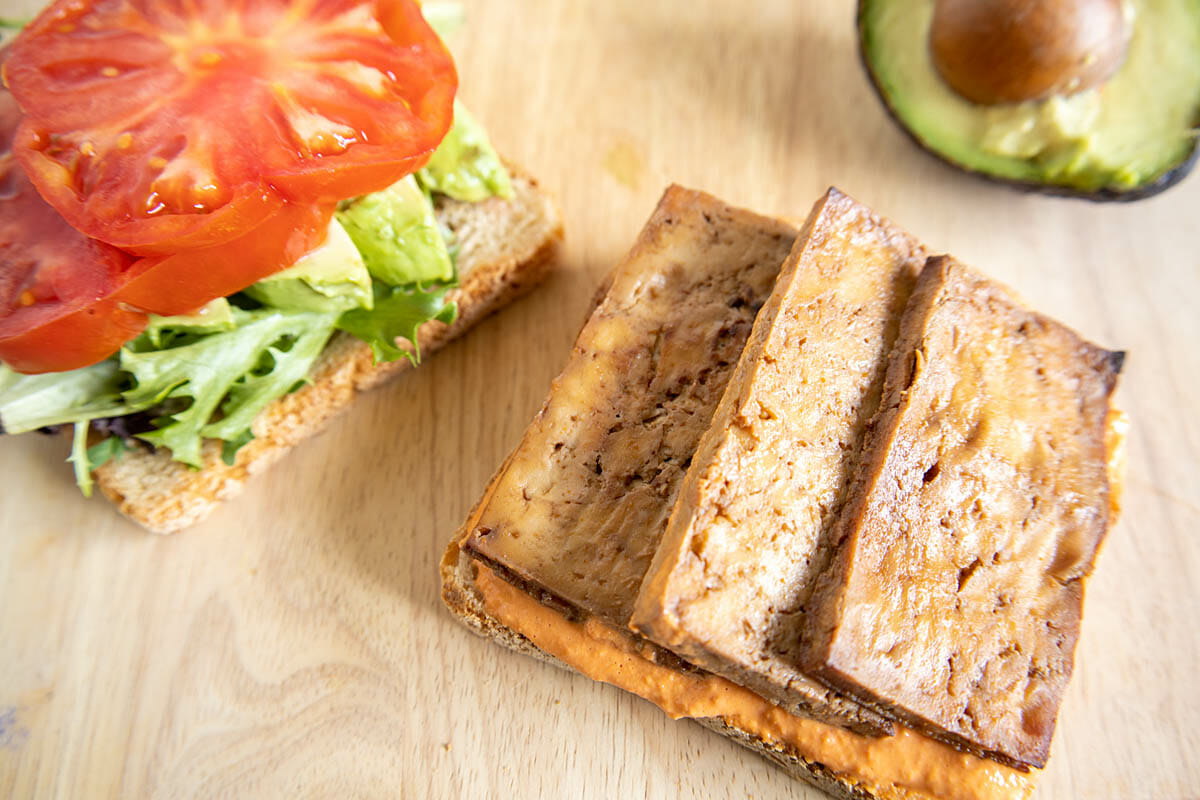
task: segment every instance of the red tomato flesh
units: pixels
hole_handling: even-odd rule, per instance
[[[140,333],[147,323],[147,314],[123,306],[109,297],[133,267],[135,258],[111,246],[88,238],[71,227],[42,199],[11,156],[11,140],[20,112],[10,94],[0,86],[0,360],[22,372],[62,371],[90,365],[115,352],[124,342]]]
[[[59,0],[42,13],[0,57],[0,68],[11,95],[0,85],[0,360],[23,372],[61,371],[89,365],[110,355],[145,327],[148,312],[166,315],[186,313],[286,267],[322,242],[335,201],[382,189],[423,165],[450,127],[457,79],[451,58],[411,0],[206,0]]]
[[[215,298],[232,294],[269,275],[289,267],[324,241],[335,205],[300,205],[285,203],[279,210],[258,227],[232,241],[210,247],[143,259],[136,264],[127,281],[116,293],[116,298],[126,304],[164,316],[189,313]]]
[[[47,9],[16,38],[4,75],[25,116],[14,151],[39,191],[71,224],[88,235],[142,255],[158,255],[227,242],[262,224],[285,200],[299,204],[326,203],[382,189],[422,165],[449,129],[457,80],[451,57],[411,0],[277,0],[192,2],[151,0],[60,0]]]
[[[283,204],[257,228],[226,244],[141,259],[76,231],[42,199],[12,156],[11,142],[21,114],[11,95],[0,86],[0,360],[17,371],[28,373],[63,371],[87,366],[108,357],[145,328],[149,312],[165,315],[186,313],[290,265],[323,241],[334,206]]]

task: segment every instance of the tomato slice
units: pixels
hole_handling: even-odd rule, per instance
[[[272,154],[267,179],[292,199],[338,200],[380,190],[423,166],[441,141],[452,122],[457,78],[452,59],[413,2],[384,0],[376,5],[370,17],[362,7],[344,11],[332,4],[321,12],[326,34],[320,37],[306,36],[302,30],[294,31],[287,45],[296,55],[293,64],[279,72],[276,97],[276,126],[290,131],[301,156],[280,150]],[[401,141],[409,144],[403,149],[395,145]]]
[[[15,160],[10,147],[22,113],[11,95],[0,86],[0,359],[15,370],[28,373],[62,371],[86,366],[108,357],[143,330],[149,320],[146,311],[167,315],[192,311],[214,298],[236,292],[255,281],[292,264],[324,239],[334,205],[284,203],[255,229],[226,244],[142,259],[78,232],[44,201]]]
[[[58,0],[15,39],[3,77],[26,115],[13,150],[40,193],[75,227],[91,236],[144,256],[224,244],[262,225],[288,202],[300,205],[330,202],[384,188],[424,163],[450,127],[457,78],[451,57],[412,0],[205,0]]]
[[[164,316],[187,313],[196,309],[213,299],[235,293],[262,278],[290,266],[324,241],[335,205],[299,205],[286,203],[261,225],[235,240],[219,245],[162,256],[142,259],[134,267],[127,281],[114,296],[123,303]]]
[[[146,326],[148,315],[120,305],[109,297],[133,267],[135,258],[113,247],[87,237],[70,227],[40,196],[16,163],[11,151],[11,139],[21,112],[9,93],[0,87],[0,316],[0,360],[22,372],[60,371],[86,366],[107,357]]]
[[[110,296],[88,305],[81,306],[64,303],[58,308],[42,305],[16,314],[0,323],[0,359],[10,368],[23,373],[59,372],[85,367],[103,360],[119,350],[124,343],[137,336],[146,326],[148,319],[146,314],[124,306]]]
[[[68,370],[90,365],[111,355],[146,327],[149,312],[166,316],[191,312],[213,299],[237,292],[259,279],[291,265],[323,242],[335,206],[286,204],[259,227],[230,243],[163,256],[140,259],[75,231],[42,199],[9,157],[0,161],[0,272],[0,360],[19,372],[32,373]]]

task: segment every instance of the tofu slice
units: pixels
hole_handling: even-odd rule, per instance
[[[679,486],[746,341],[758,310],[766,300],[799,230],[788,223],[733,208],[708,195],[673,186],[667,190],[632,250],[610,275],[609,288],[580,333],[568,363],[554,383],[548,399],[497,478],[463,547],[478,557],[576,609],[625,628],[646,568],[658,545]]]
[[[752,333],[709,430],[703,438],[672,513],[666,533],[641,588],[631,624],[648,639],[795,712],[820,718],[862,714],[843,697],[801,671],[796,636],[805,624],[804,608],[815,579],[829,562],[832,525],[846,495],[868,423],[879,405],[890,351],[899,331],[900,319],[927,254],[916,239],[833,188],[815,206]]]
[[[1007,291],[945,256],[926,264],[904,318],[871,442],[836,534],[839,551],[812,598],[804,646],[804,665],[821,679],[883,709],[929,735],[1017,767],[1043,767],[1071,666],[1082,612],[1083,584],[1110,522],[1110,490],[1105,442],[1106,420],[1123,355],[1093,346],[1059,323],[1023,308]]]

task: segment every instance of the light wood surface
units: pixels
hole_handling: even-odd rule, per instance
[[[145,535],[99,499],[84,501],[74,488],[63,442],[33,435],[0,439],[0,795],[25,798],[240,797],[820,797],[761,760],[687,721],[674,722],[635,696],[524,659],[476,638],[453,622],[439,601],[436,564],[445,542],[533,415],[566,356],[599,279],[628,246],[669,180],[700,188],[753,209],[802,217],[827,184],[835,184],[928,241],[1012,285],[1033,304],[1105,345],[1129,350],[1119,398],[1133,420],[1125,510],[1089,585],[1082,642],[1039,798],[1194,798],[1200,795],[1200,592],[1200,229],[1200,176],[1148,202],[1106,206],[1020,194],[957,173],[921,153],[888,121],[857,63],[851,4],[770,0],[744,4],[717,0],[485,3],[467,2],[467,27],[453,38],[464,98],[504,152],[529,167],[562,202],[568,234],[558,273],[542,290],[485,323],[414,372],[374,394],[201,526],[168,539]]]

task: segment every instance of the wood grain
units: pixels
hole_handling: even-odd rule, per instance
[[[887,120],[856,62],[851,4],[765,0],[751,4],[712,0],[472,3],[466,28],[453,39],[466,103],[486,122],[499,149],[529,167],[562,202],[568,232],[559,272],[544,289],[483,324],[413,373],[373,395],[198,528],[165,540],[144,535],[100,500],[85,501],[75,492],[61,442],[33,435],[0,440],[0,795],[16,797],[819,797],[817,793],[693,723],[671,721],[646,702],[502,651],[455,625],[438,601],[436,562],[442,547],[537,408],[566,356],[599,278],[629,245],[667,181],[676,180],[761,211],[802,216],[827,184],[835,184],[940,248],[1012,285],[1032,303],[1102,344],[1130,351],[1119,397],[1133,420],[1125,516],[1111,535],[1089,588],[1083,640],[1039,798],[1179,799],[1200,796],[1200,646],[1195,624],[1200,617],[1200,312],[1200,177],[1137,205],[1109,206],[1023,195],[956,173],[919,152]]]

